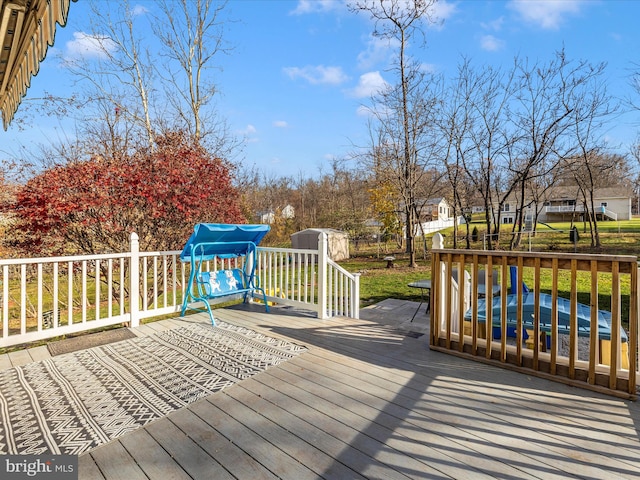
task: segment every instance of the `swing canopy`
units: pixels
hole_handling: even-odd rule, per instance
[[[184,262],[191,260],[193,250],[197,246],[196,254],[199,260],[211,260],[216,257],[221,258],[231,258],[247,254],[247,243],[259,244],[262,239],[270,229],[270,225],[254,224],[211,224],[201,223],[195,225],[193,233],[186,243],[179,259]]]

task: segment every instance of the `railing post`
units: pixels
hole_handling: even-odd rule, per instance
[[[140,323],[139,312],[139,284],[140,280],[139,265],[139,236],[133,231],[130,236],[130,285],[129,294],[130,316],[130,327],[134,328],[138,327]]]
[[[441,330],[445,328],[446,308],[445,302],[446,290],[445,267],[439,264],[432,264],[432,287],[437,286],[436,289],[432,288],[431,294],[434,298],[430,301],[431,309],[431,313],[434,317],[432,324],[434,338],[438,338]],[[444,237],[439,233],[435,233],[432,239],[432,252],[444,249]],[[438,325],[438,319],[443,323]]]
[[[360,277],[360,273],[355,273],[354,276],[352,298],[351,300],[352,304],[352,309],[351,314],[352,318],[359,319],[359,308],[360,290],[359,281]]]
[[[328,294],[327,274],[328,266],[328,252],[327,237],[326,233],[323,232],[319,234],[318,243],[318,318],[323,319],[328,318],[327,306]]]

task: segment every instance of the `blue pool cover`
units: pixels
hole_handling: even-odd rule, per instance
[[[540,304],[539,313],[540,329],[548,332],[551,328],[552,295],[540,293]],[[559,333],[568,333],[570,326],[570,311],[571,305],[569,299],[557,297],[558,329]],[[531,292],[522,293],[522,320],[525,328],[533,328],[535,293]],[[577,327],[579,336],[589,336],[591,308],[587,305],[577,302]],[[507,299],[507,309],[506,316],[508,331],[508,336],[514,336],[512,331],[517,321],[517,294],[508,294]],[[610,339],[611,333],[611,312],[598,310],[598,334],[600,339]],[[494,328],[500,326],[502,312],[500,295],[492,298],[492,323]],[[485,323],[487,315],[486,299],[478,299],[477,312],[478,322]],[[473,313],[469,309],[465,314],[464,319],[470,321]],[[627,336],[621,327],[621,341],[626,342]]]

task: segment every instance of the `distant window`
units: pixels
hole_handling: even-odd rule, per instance
[[[504,224],[509,224],[513,223],[513,217],[503,217],[502,222]]]
[[[510,204],[506,203],[503,206],[502,211],[505,212],[509,212],[510,210]]]

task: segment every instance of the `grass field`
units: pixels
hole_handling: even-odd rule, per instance
[[[380,245],[373,243],[369,245],[360,243],[357,250],[351,246],[351,259],[339,263],[350,272],[360,272],[361,306],[371,305],[387,298],[396,298],[417,301],[421,300],[419,291],[406,286],[412,281],[431,277],[431,266],[429,258],[423,258],[423,243],[421,239],[417,242],[420,248],[417,257],[418,267],[412,268],[408,267],[408,255],[393,242]],[[598,227],[602,244],[600,248],[592,248],[588,227],[580,223],[575,224],[580,237],[575,247],[569,238],[569,232],[572,226],[569,222],[540,225],[535,235],[524,234],[520,250],[538,252],[572,252],[588,254],[636,255],[640,254],[640,218],[628,221],[610,222],[599,222]],[[607,282],[603,280],[599,301],[600,307],[606,309],[610,304],[610,289],[606,288]],[[486,231],[484,225],[472,222],[471,227],[478,226],[479,240],[471,243],[471,249],[484,249],[483,236]],[[566,292],[570,291],[568,275],[559,275],[559,292]],[[449,248],[453,246],[453,229],[448,229],[440,232],[445,238],[445,247]],[[510,236],[511,225],[502,225],[502,231],[505,235],[501,245],[507,249]],[[552,278],[543,275],[541,291],[550,292]],[[396,258],[394,269],[386,268],[387,262],[382,259],[389,254]],[[579,289],[587,294],[590,285],[587,278],[579,281]],[[525,283],[532,284],[534,279],[525,272]],[[432,235],[427,238],[426,243],[429,250],[432,242]],[[463,225],[458,233],[459,237],[467,232]],[[466,242],[460,241],[457,248],[465,248]],[[629,286],[622,284],[622,292],[628,291]]]

